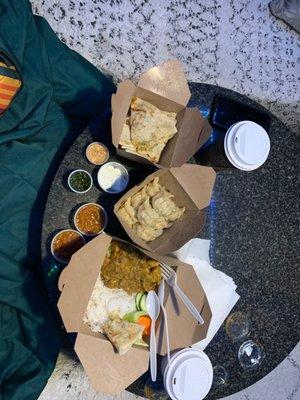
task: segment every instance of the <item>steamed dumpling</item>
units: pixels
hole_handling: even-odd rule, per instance
[[[121,206],[117,212],[118,215],[121,220],[130,226],[131,229],[136,221],[135,220],[131,218],[130,214],[126,211],[124,204],[123,206]]]
[[[166,191],[164,188],[158,192],[152,199],[151,202],[153,207],[155,211],[161,215],[165,216],[169,214],[170,211],[174,210],[176,206],[172,199],[173,195],[170,192]]]
[[[131,198],[128,198],[124,204],[125,209],[134,223],[137,222],[136,216],[136,212],[134,208],[132,207],[131,202]]]
[[[154,180],[147,185],[146,186],[147,194],[151,197],[155,196],[162,188],[162,187],[159,182],[159,178],[157,176]]]
[[[163,233],[163,230],[161,229],[153,229],[149,227],[143,225],[139,223],[136,223],[134,227],[139,237],[146,242],[155,240],[158,237]]]
[[[174,195],[169,192],[165,187],[160,184],[158,176],[149,183],[143,186],[143,188],[127,199],[118,212],[118,216],[132,228],[140,238],[146,242],[152,241],[164,233],[164,229],[171,227],[175,221],[179,219],[185,211],[185,207],[178,207],[173,200]]]
[[[146,186],[143,187],[143,188],[131,197],[131,205],[132,205],[134,209],[138,209],[139,206],[146,200],[148,196],[146,188]]]
[[[184,213],[185,209],[184,207],[180,208],[176,205],[172,199],[173,195],[169,192],[163,188],[162,190],[152,198],[152,205],[154,209],[158,214],[163,216],[167,221],[172,222],[173,222],[180,218],[180,216]]]
[[[168,222],[166,221],[164,217],[160,215],[153,209],[151,205],[148,197],[139,207],[137,213],[137,217],[138,221],[144,225],[145,225],[154,229],[163,229],[169,226]]]
[[[180,218],[183,214],[185,211],[185,207],[180,208],[176,206],[176,208],[169,213],[166,218],[166,220],[170,222],[174,222]]]

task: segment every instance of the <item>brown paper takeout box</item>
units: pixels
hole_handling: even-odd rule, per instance
[[[147,371],[149,362],[149,354],[148,349],[133,347],[126,354],[121,356],[115,352],[111,343],[102,334],[93,332],[83,322],[83,317],[108,248],[112,239],[119,240],[102,233],[74,254],[69,264],[62,272],[59,279],[59,287],[61,294],[58,303],[58,308],[67,332],[78,332],[75,344],[75,350],[95,390],[109,394],[118,394],[140,376]],[[147,255],[152,258],[177,268],[178,283],[182,289],[201,312],[205,322],[203,326],[198,324],[178,297],[166,286],[165,306],[167,310],[171,350],[187,347],[205,338],[211,318],[211,311],[206,296],[193,268],[189,265],[183,263],[176,259],[155,254],[139,249]],[[159,318],[156,328],[158,339],[158,353],[162,355],[166,354],[166,344],[163,335],[164,329],[162,320]]]
[[[147,101],[164,111],[175,112],[177,115],[177,132],[173,138],[169,140],[164,149],[160,158],[159,163],[155,164],[158,167],[175,167],[180,166],[189,160],[209,138],[212,129],[208,122],[201,114],[197,107],[189,108],[186,107],[191,95],[186,78],[181,65],[179,61],[173,59],[151,69],[142,75],[137,86],[128,80],[124,81],[118,85],[116,94],[112,96],[112,117],[111,121],[112,135],[112,142],[120,156],[139,162],[153,164],[152,162],[141,156],[127,152],[119,147],[119,143],[122,131],[131,103],[132,97],[135,96]]]
[[[141,183],[130,190],[115,204],[114,212],[118,218],[118,210],[124,202],[138,191],[146,184],[152,181],[155,177],[159,177],[159,182],[174,195],[174,201],[180,207],[185,207],[186,209],[184,213],[171,227],[164,230],[163,234],[153,241],[147,242],[143,241],[129,225],[119,218],[120,222],[128,235],[135,244],[148,250],[162,254],[168,254],[180,248],[188,241],[196,236],[201,230],[205,221],[206,209],[209,205],[216,175],[215,171],[211,168],[192,164],[185,164],[180,167],[165,169],[161,169],[151,174]]]

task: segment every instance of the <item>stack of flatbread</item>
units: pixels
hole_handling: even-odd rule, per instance
[[[167,143],[177,132],[176,123],[176,113],[163,111],[148,102],[137,97],[133,97],[130,108],[130,116],[127,117],[122,132],[119,144],[121,148],[122,148],[128,152],[140,155],[154,162],[158,162],[162,152]]]
[[[117,212],[120,219],[134,229],[139,237],[146,242],[153,241],[162,234],[164,229],[170,227],[175,221],[181,217],[185,210],[185,207],[178,207],[172,199],[174,196],[159,183],[159,179],[158,177],[145,186],[131,197],[127,199]]]

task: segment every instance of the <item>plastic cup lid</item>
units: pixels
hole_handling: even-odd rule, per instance
[[[227,157],[231,164],[237,168],[244,171],[249,171],[253,170],[257,168],[256,166],[251,166],[241,165],[241,164],[238,159],[234,158],[233,159],[234,155],[228,149],[228,143],[227,145],[228,140],[225,140],[228,138],[225,138],[224,145],[224,149]]]
[[[181,400],[201,400],[206,396],[210,389],[212,384],[213,374],[212,366],[208,357],[201,351],[189,349],[190,351],[185,352],[179,357],[175,357],[174,362],[171,362],[167,380],[168,380],[167,389],[172,399]]]
[[[251,121],[244,121],[242,123],[235,125],[227,132],[224,144],[225,152],[230,162],[235,166],[240,169],[249,171],[257,168],[265,162],[268,156],[270,149],[270,141],[267,132],[259,125]]]
[[[233,158],[232,156],[234,156],[232,150],[231,153],[228,149],[228,145],[229,139],[234,136],[237,131],[239,127],[245,123],[245,121],[241,121],[241,122],[235,124],[230,127],[225,137],[224,143],[224,147],[225,153],[230,163],[237,168],[241,170],[248,171],[250,171],[257,168],[258,167],[251,168],[249,165],[248,167],[240,165],[239,160]]]
[[[265,157],[269,153],[270,147],[270,142],[269,137],[266,131],[259,125],[253,122],[249,122],[240,126],[235,134],[234,141],[234,145],[235,151],[241,160],[248,164],[253,165],[259,164]]]

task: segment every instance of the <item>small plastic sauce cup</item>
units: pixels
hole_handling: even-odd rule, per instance
[[[97,178],[100,188],[106,192],[112,194],[120,193],[127,187],[129,180],[129,175],[127,169],[121,164],[117,162],[108,162],[100,167],[99,172],[98,170]],[[119,175],[117,178],[113,178],[113,173],[117,171]],[[111,181],[110,186],[106,183]]]
[[[101,165],[105,163],[108,160],[109,156],[109,152],[106,146],[103,144],[99,142],[92,142],[87,146],[85,154],[88,161],[92,164],[97,165]]]
[[[69,176],[68,179],[68,185],[69,187],[73,192],[81,194],[86,193],[91,189],[93,184],[93,180],[91,174],[85,170],[83,169],[77,169],[73,171],[72,171]],[[78,190],[72,186],[72,177],[78,173],[82,173],[86,175],[89,178],[90,182],[89,186],[84,190]]]
[[[106,227],[108,218],[105,209],[100,205],[96,203],[85,203],[79,207],[75,213],[74,218],[74,224],[77,230],[82,234],[86,236],[95,236],[103,232]],[[91,205],[94,206],[98,207],[101,210],[102,226],[101,230],[96,233],[89,233],[81,229],[77,223],[77,217],[81,210],[86,207],[91,206]]]
[[[79,232],[73,229],[65,229],[60,231],[53,237],[53,238],[51,242],[51,252],[54,258],[58,261],[65,264],[69,263],[71,257],[73,253],[69,255],[68,259],[66,258],[60,257],[62,256],[58,254],[60,253],[55,252],[55,247],[54,249],[55,243],[59,237],[60,236],[66,233],[73,233],[74,236],[81,240],[82,245],[81,247],[84,246],[86,242],[82,234]],[[76,250],[79,250],[80,246],[76,246],[79,248]]]

